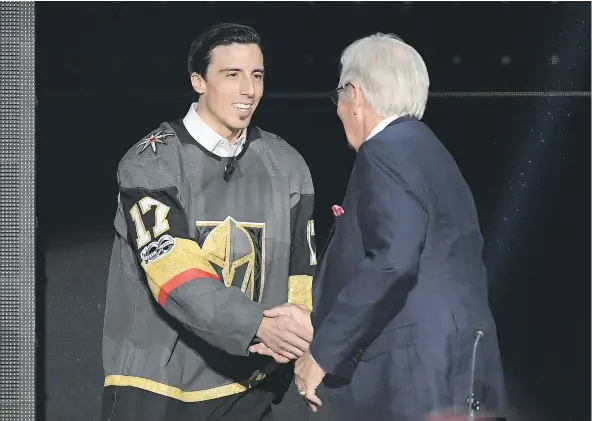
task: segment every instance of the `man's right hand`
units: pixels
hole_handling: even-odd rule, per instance
[[[261,342],[256,344],[249,347],[249,351],[252,353],[257,353],[261,355],[266,355],[272,357],[277,363],[282,364],[288,363],[292,360],[274,352],[265,345],[265,344]]]
[[[296,320],[300,324],[305,326],[312,334],[313,330],[310,316],[311,312],[305,307],[297,304],[285,303],[285,304],[263,311],[264,316],[268,317],[289,316]]]
[[[264,317],[257,332],[257,337],[272,351],[286,358],[294,360],[300,357],[308,350],[309,344],[312,340],[312,330],[308,326],[289,316],[285,315],[274,317]]]

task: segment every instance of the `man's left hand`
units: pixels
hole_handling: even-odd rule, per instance
[[[318,408],[322,406],[322,402],[316,395],[316,390],[326,375],[325,371],[316,363],[309,352],[306,352],[303,356],[298,359],[295,364],[295,381],[298,389],[305,399],[313,412],[317,412]]]

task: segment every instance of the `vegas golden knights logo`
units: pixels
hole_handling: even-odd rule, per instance
[[[205,255],[227,287],[235,286],[250,297],[252,301],[260,302],[264,285],[265,251],[265,223],[238,222],[228,216],[224,221],[199,221],[195,224],[197,229],[196,238]]]

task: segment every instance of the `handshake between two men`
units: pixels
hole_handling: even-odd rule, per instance
[[[306,400],[312,411],[316,412],[322,404],[321,400],[316,396],[316,389],[322,381],[326,373],[309,354],[309,346],[313,336],[313,329],[310,317],[310,312],[304,307],[292,304],[286,304],[264,311],[264,316],[257,333],[257,337],[262,341],[250,347],[248,351],[270,356],[278,363],[287,363],[295,359],[295,383],[300,393]]]

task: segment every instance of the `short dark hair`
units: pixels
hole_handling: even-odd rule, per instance
[[[192,44],[188,56],[188,69],[189,75],[196,72],[205,78],[211,59],[212,50],[218,46],[229,45],[234,43],[243,44],[257,44],[261,49],[261,43],[259,35],[253,28],[243,25],[231,23],[221,23],[212,26],[204,31]]]

